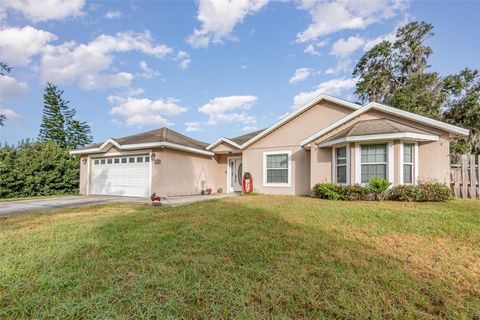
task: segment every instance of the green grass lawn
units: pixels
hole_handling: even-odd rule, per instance
[[[41,196],[17,197],[7,198],[0,198],[0,202],[8,202],[26,200],[45,199],[54,198],[65,197],[74,196],[78,196],[78,194],[63,194],[59,195]]]
[[[294,319],[298,318],[403,319],[436,318],[471,319],[480,316],[480,201],[454,201],[446,203],[332,202],[300,197],[265,196],[243,196],[179,207],[169,208],[114,204],[21,215],[0,219],[0,318],[122,318],[126,319],[145,318],[234,318],[238,319],[255,318]]]

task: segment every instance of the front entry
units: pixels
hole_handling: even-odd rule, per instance
[[[228,192],[241,192],[242,190],[242,158],[240,157],[232,157],[228,159]]]

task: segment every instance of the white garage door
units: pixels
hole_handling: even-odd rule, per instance
[[[150,159],[149,155],[143,154],[141,155],[132,155],[117,157],[113,157],[93,159],[92,167],[91,186],[92,194],[144,197],[150,196]]]

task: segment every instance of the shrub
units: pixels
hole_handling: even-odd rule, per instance
[[[391,184],[388,180],[381,178],[383,179],[378,179],[377,177],[373,177],[370,181],[368,187],[370,191],[374,196],[376,200],[379,200],[380,198],[388,188]]]
[[[396,201],[400,201],[431,202],[435,202],[446,201],[450,199],[452,195],[450,189],[447,185],[435,182],[429,182],[425,183],[422,183],[416,186],[410,185],[402,185],[396,186],[387,191],[386,198],[388,200]]]
[[[347,186],[343,187],[344,199],[347,200],[351,201],[368,200],[373,200],[374,198],[371,193],[369,189],[366,187],[358,185],[353,185],[351,186]]]
[[[316,196],[317,197],[322,199],[335,200],[344,200],[345,198],[343,190],[344,187],[338,184],[326,183],[319,183],[321,184],[316,184],[314,187],[314,192]]]

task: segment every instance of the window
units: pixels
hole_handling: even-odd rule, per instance
[[[106,162],[105,158],[104,160],[103,158],[101,161],[101,164],[105,164]]]
[[[112,159],[107,159],[107,164],[112,164],[113,159],[112,161]]]
[[[135,158],[134,157],[130,157],[132,158],[129,158],[129,163],[134,163],[135,162]]]
[[[114,161],[115,164],[119,164],[120,160],[119,158],[115,158]]]
[[[387,156],[387,144],[374,144],[372,145],[361,145],[361,183],[369,183],[372,178],[374,177],[387,179],[387,167],[388,163]]]
[[[97,165],[99,164],[99,160],[97,158],[95,161],[94,159],[94,164]]]
[[[142,163],[143,161],[143,157],[137,157],[137,163]]]
[[[290,152],[279,152],[277,153],[264,153],[264,184],[272,186],[290,186]]]
[[[122,165],[124,163],[127,163],[127,158],[122,158],[121,161]]]
[[[347,147],[342,147],[338,148],[335,148],[335,174],[334,179],[336,183],[346,184],[347,182]]]
[[[403,146],[403,183],[407,183],[409,184],[413,183],[413,158],[414,144],[412,143],[404,143]]]
[[[150,162],[150,157],[149,156],[145,156],[145,161],[146,163]]]

